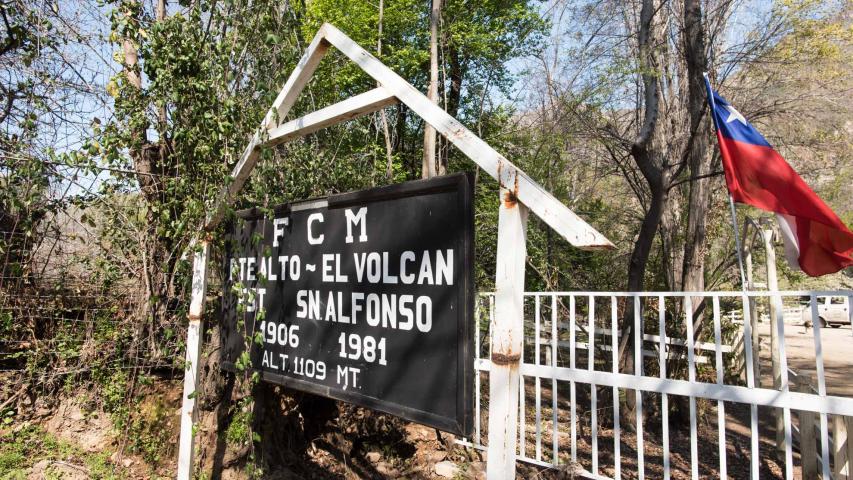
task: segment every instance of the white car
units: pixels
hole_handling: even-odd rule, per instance
[[[834,328],[838,328],[842,325],[847,325],[851,324],[849,299],[845,296],[821,296],[816,298],[818,305],[817,307],[820,324],[823,327],[830,326]],[[811,302],[808,303],[802,307],[802,318],[804,323],[812,321],[812,313]]]

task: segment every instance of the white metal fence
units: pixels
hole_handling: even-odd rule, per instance
[[[847,478],[848,446],[844,430],[853,414],[853,398],[827,394],[821,322],[812,321],[813,329],[794,326],[800,322],[790,313],[804,307],[818,318],[817,297],[844,295],[853,306],[853,292],[784,291],[773,294],[766,292],[638,292],[526,292],[524,320],[525,343],[520,372],[518,459],[541,466],[570,467],[584,478],[795,478]],[[784,340],[786,328],[805,328],[801,334],[813,336],[814,386],[790,374],[784,341],[778,343],[778,377],[774,388],[768,351],[761,362],[754,362],[753,335],[757,317],[771,320],[765,328]],[[488,408],[489,326],[494,323],[494,294],[481,294],[477,308],[475,376],[476,408],[474,437],[461,443],[485,449]],[[623,372],[621,366],[631,337],[636,373]],[[626,398],[636,398],[633,413],[620,412]],[[778,447],[774,440],[776,414],[782,416]],[[643,333],[631,336],[619,331],[619,326]],[[834,458],[833,465],[821,459]]]

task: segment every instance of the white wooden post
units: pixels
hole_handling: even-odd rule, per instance
[[[201,338],[203,325],[202,320],[207,283],[207,269],[210,246],[208,240],[203,240],[194,256],[191,300],[189,310],[189,321],[186,344],[187,348],[185,368],[181,421],[177,480],[190,480],[193,475],[193,460],[195,433],[194,428],[197,420],[196,403],[196,393],[198,386],[198,375],[202,344]]]
[[[832,417],[833,421],[833,444],[834,448],[833,457],[833,467],[834,478],[838,480],[848,480],[848,439],[847,423],[845,417],[836,415]]]
[[[515,479],[518,415],[518,405],[520,382],[520,368],[523,337],[523,300],[526,252],[526,229],[528,210],[511,191],[501,188],[501,202],[499,210],[495,291],[495,314],[491,330],[491,364],[489,376],[490,394],[487,475],[488,480]]]
[[[849,319],[849,323],[851,326],[851,334],[853,334],[853,295],[848,295],[846,299],[846,307]]]
[[[779,295],[772,295],[769,299],[771,350],[771,357],[773,381],[772,388],[780,390],[782,386],[782,376],[780,358],[780,342],[784,342],[784,338],[778,338],[776,326],[776,314],[782,312],[783,306]],[[773,229],[764,229],[761,231],[766,255],[766,269],[768,290],[773,293],[778,292],[778,286],[776,264],[775,249],[773,243]],[[774,409],[775,425],[775,441],[777,448],[780,452],[785,452],[784,429],[784,421],[782,413],[779,409]]]
[[[847,416],[837,416],[841,418],[846,437],[845,445],[847,464],[846,474],[848,479],[853,478],[853,441],[851,441],[851,436],[853,436],[853,417]]]
[[[815,426],[816,415],[813,411],[805,410],[798,411],[799,418],[800,440],[800,451],[802,462],[801,478],[804,480],[818,480],[819,477],[818,472]],[[809,377],[805,376],[801,376],[796,390],[806,394],[811,394],[810,381]]]
[[[749,319],[751,322],[752,338],[748,340],[752,342],[753,358],[753,365],[746,368],[753,368],[753,376],[756,387],[761,387],[760,358],[760,335],[755,297],[748,297]],[[752,250],[751,245],[745,249],[745,253],[744,258],[746,266],[747,291],[755,291],[755,286],[753,276]],[[744,382],[746,378],[746,373],[744,369]],[[744,322],[748,316],[743,315]],[[746,234],[743,238],[746,239]]]

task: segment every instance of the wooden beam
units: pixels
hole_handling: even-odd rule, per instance
[[[798,411],[799,419],[800,438],[801,474],[802,480],[819,480],[815,430],[816,413],[812,411],[805,410]],[[803,383],[797,383],[797,391],[807,394],[812,394],[807,378],[803,378]]]
[[[384,88],[380,87],[364,93],[306,115],[300,118],[286,123],[270,130],[267,138],[264,142],[263,146],[274,146],[309,134],[326,127],[371,113],[390,105],[398,103],[397,99]]]
[[[318,33],[394,95],[433,127],[498,182],[512,196],[519,200],[574,246],[584,249],[609,249],[614,247],[610,241],[579,217],[522,171],[442,109],[376,58],[335,27],[327,23],[322,26]]]
[[[197,420],[196,401],[196,392],[198,388],[198,377],[202,346],[201,340],[203,325],[202,319],[207,283],[208,260],[210,249],[209,242],[205,240],[201,242],[194,256],[191,300],[189,310],[189,320],[186,344],[186,356],[184,382],[182,401],[177,480],[190,480],[193,476],[193,457],[195,437],[195,424]]]
[[[215,229],[224,216],[225,209],[231,203],[248,179],[260,155],[259,148],[262,143],[262,137],[266,136],[265,132],[276,127],[287,115],[301,92],[312,76],[328,49],[329,45],[323,38],[322,30],[317,33],[282,89],[262,122],[258,131],[254,134],[233,170],[231,176],[231,181],[223,189],[206,220],[204,228],[207,232]]]
[[[516,201],[505,201],[507,191],[501,189],[498,223],[497,256],[495,286],[495,317],[491,327],[492,340],[489,379],[489,435],[487,465],[487,480],[508,480],[516,478],[516,451],[518,439],[519,396],[520,382],[519,369],[522,358],[524,287],[526,256],[526,229],[528,213],[527,207]]]

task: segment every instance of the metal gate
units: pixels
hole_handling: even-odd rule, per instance
[[[853,415],[853,398],[827,394],[822,337],[828,334],[820,318],[827,316],[819,305],[825,297],[845,299],[847,324],[853,324],[852,291],[789,291],[781,292],[641,292],[527,292],[524,297],[524,343],[520,373],[517,459],[541,466],[567,468],[586,478],[668,478],[672,475],[694,478],[848,478],[847,458],[853,458],[853,442],[846,441],[848,419]],[[484,450],[487,426],[490,359],[490,326],[495,324],[495,297],[490,293],[480,295],[477,311],[475,391],[477,395],[474,437],[460,442]],[[757,328],[780,340],[794,328],[813,338],[813,370],[789,370],[785,341],[773,341],[778,347],[760,344]],[[621,358],[632,350],[637,373],[620,371]],[[635,397],[633,414],[625,416],[619,398]],[[617,327],[626,325],[643,335],[625,335]],[[760,347],[768,357],[758,362]],[[803,320],[812,322],[813,328],[803,327]],[[627,339],[633,338],[633,349],[627,348]],[[670,418],[676,410],[681,418]],[[814,383],[803,380],[813,376]]]

